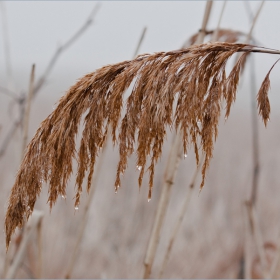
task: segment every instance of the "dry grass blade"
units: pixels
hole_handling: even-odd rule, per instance
[[[149,199],[152,194],[154,167],[162,152],[162,147],[166,134],[166,129],[174,124],[175,128],[181,131],[184,153],[187,153],[188,144],[193,144],[198,155],[198,140],[201,139],[201,148],[205,158],[202,169],[203,187],[207,167],[213,154],[213,145],[218,133],[218,123],[221,112],[221,102],[225,97],[227,104],[227,112],[234,98],[236,87],[232,90],[228,85],[234,85],[238,82],[239,66],[234,67],[231,73],[226,77],[225,67],[228,60],[235,52],[259,52],[279,54],[279,51],[256,47],[244,44],[214,43],[193,46],[187,49],[141,55],[132,60],[106,66],[86,75],[70,88],[64,97],[62,97],[57,107],[42,123],[29,145],[17,175],[16,180],[11,192],[5,222],[7,247],[14,229],[18,226],[22,226],[25,219],[29,217],[33,210],[36,200],[40,193],[43,181],[49,182],[49,196],[48,200],[51,208],[60,194],[66,196],[66,186],[72,171],[72,160],[76,157],[78,164],[78,170],[76,178],[76,187],[75,206],[79,205],[84,177],[88,171],[88,190],[93,175],[96,158],[102,148],[110,125],[113,142],[119,144],[120,159],[118,164],[115,185],[116,192],[121,184],[120,175],[126,171],[128,158],[135,150],[137,154],[137,165],[142,168],[139,177],[140,187],[147,164],[150,175],[149,186]],[[75,140],[81,120],[84,116],[84,122],[83,131],[79,151],[76,152]],[[133,90],[127,100],[123,118],[121,113],[124,106],[124,91],[134,82]],[[173,106],[176,101],[176,107],[173,113]],[[198,125],[199,120],[202,124],[200,129]]]
[[[280,59],[278,59],[271,68],[267,74],[261,86],[257,96],[258,107],[259,109],[259,113],[262,117],[265,125],[266,127],[268,120],[269,122],[270,108],[270,104],[268,96],[268,92],[270,87],[270,81],[269,76],[271,71]]]

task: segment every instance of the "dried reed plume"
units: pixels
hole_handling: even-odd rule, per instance
[[[199,160],[198,151],[200,145],[205,158],[203,163],[201,189],[204,184],[206,171],[213,153],[213,145],[218,133],[218,123],[221,112],[221,101],[226,100],[226,119],[229,115],[231,106],[235,99],[240,69],[243,60],[248,52],[260,52],[280,54],[279,51],[257,47],[245,44],[214,43],[193,46],[187,49],[141,55],[134,59],[103,67],[85,76],[69,89],[65,96],[61,98],[57,107],[42,123],[29,145],[17,175],[10,197],[5,222],[7,249],[14,229],[22,224],[32,213],[37,198],[40,194],[43,181],[49,182],[49,195],[48,200],[51,208],[60,194],[66,196],[66,186],[72,171],[72,159],[76,159],[78,163],[76,182],[75,206],[79,206],[83,180],[88,171],[87,190],[89,190],[97,155],[102,148],[110,127],[113,143],[118,143],[120,159],[118,164],[115,185],[116,192],[121,184],[120,175],[126,171],[128,157],[136,150],[137,156],[137,165],[140,170],[138,181],[141,186],[145,169],[149,171],[149,197],[151,199],[155,164],[161,155],[167,128],[174,125],[177,131],[181,131],[183,148],[186,155],[190,144],[193,144],[198,164]],[[269,76],[267,76],[258,94],[259,110],[266,125],[269,118],[268,84]],[[229,57],[238,52],[244,52],[228,76],[226,77],[225,67]],[[75,150],[75,140],[82,117],[84,117],[84,125],[79,150]],[[124,105],[124,91],[134,82],[132,91],[126,102],[125,113],[122,117],[122,109]]]
[[[240,42],[240,38],[246,36],[246,34],[240,31],[233,30],[229,29],[219,29],[217,35],[216,41],[232,43],[236,43],[239,39]],[[198,37],[199,32],[193,35],[183,44],[183,48],[187,48],[191,45],[195,44],[196,41]],[[207,39],[211,39],[215,31],[216,30],[206,30],[206,37],[210,37]]]

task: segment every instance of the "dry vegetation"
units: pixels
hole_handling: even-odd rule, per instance
[[[278,114],[269,130],[259,132],[273,137],[262,139],[261,146],[264,150],[263,164],[264,168],[260,182],[260,194],[265,193],[265,185],[269,184],[271,188],[261,200],[256,211],[255,203],[249,202],[244,206],[244,197],[248,196],[248,188],[251,178],[249,157],[251,145],[247,131],[250,126],[247,112],[240,109],[224,125],[219,122],[224,109],[224,118],[228,119],[235,101],[238,84],[249,54],[254,53],[280,54],[277,50],[246,44],[236,43],[245,33],[221,29],[216,32],[217,39],[227,41],[205,43],[173,51],[139,55],[134,59],[103,67],[83,77],[67,91],[51,114],[43,121],[27,148],[9,198],[5,220],[6,244],[8,249],[13,234],[17,227],[25,227],[25,249],[29,264],[27,276],[65,277],[66,272],[61,270],[67,261],[72,265],[70,258],[55,263],[51,262],[53,255],[62,255],[73,249],[77,233],[76,228],[85,226],[80,222],[91,208],[86,233],[82,230],[79,243],[83,262],[75,262],[75,277],[107,278],[118,277],[139,277],[155,211],[155,204],[146,204],[145,193],[130,185],[135,185],[134,173],[138,172],[138,185],[149,185],[148,199],[159,200],[162,181],[162,165],[168,159],[165,150],[172,149],[170,142],[171,132],[178,133],[184,157],[189,159],[181,164],[175,186],[176,190],[170,201],[171,212],[167,214],[165,226],[162,230],[160,243],[153,269],[168,277],[231,277],[273,277],[279,275],[278,246],[275,242],[278,233],[275,227],[277,203],[275,199],[277,176],[271,169],[279,167],[277,135]],[[98,160],[106,145],[108,145],[97,183],[104,188],[97,188],[93,205],[86,204],[86,212],[76,212],[72,218],[72,202],[60,203],[67,197],[74,197],[74,208],[82,207],[84,180],[87,176],[86,191],[90,191]],[[266,127],[270,117],[270,104],[268,96],[270,85],[269,76],[278,59],[266,75],[256,96],[258,111]],[[41,237],[41,215],[38,221],[37,248],[34,244],[27,247],[28,239],[34,235],[26,224],[35,207],[45,212],[56,203],[51,217],[44,217],[45,229]],[[201,166],[200,191],[207,184],[200,196],[191,198],[188,192],[186,205],[181,198],[188,188],[194,189],[195,181],[192,177],[199,172]],[[13,254],[18,257],[23,241],[17,237]],[[170,235],[174,237],[174,250],[167,248]],[[39,265],[36,260],[35,249],[44,256]],[[116,193],[122,184],[122,191],[116,196],[109,185],[115,185]],[[196,43],[199,33],[187,40],[191,44]],[[177,225],[173,217],[183,209]],[[229,71],[228,60],[238,59]],[[40,195],[48,201],[48,206],[37,199]],[[188,219],[181,225],[188,205]],[[166,251],[171,259],[169,263],[163,257]],[[211,163],[219,130],[219,139],[216,144],[215,156]],[[112,147],[118,145],[118,157]],[[205,35],[213,35],[214,31],[207,31]],[[275,139],[270,145],[266,144],[270,139]],[[52,267],[52,273],[47,273],[48,267]],[[154,272],[147,276],[158,277]],[[32,97],[32,81],[29,92]],[[178,228],[172,234],[173,225]],[[149,173],[149,178],[144,177],[145,172]],[[23,269],[18,275],[24,277]],[[117,175],[114,180],[113,169]],[[267,215],[272,217],[265,221]],[[245,135],[242,139],[236,136]]]
[[[21,226],[33,211],[36,200],[41,191],[43,181],[49,182],[49,201],[51,208],[59,196],[66,196],[66,186],[73,171],[72,160],[77,157],[78,169],[76,180],[77,189],[74,207],[79,207],[83,180],[89,168],[87,188],[89,192],[96,158],[103,146],[110,126],[114,145],[119,139],[119,159],[115,184],[115,192],[121,186],[120,176],[126,171],[128,157],[137,150],[137,165],[140,170],[138,181],[141,187],[148,156],[152,156],[148,169],[150,174],[148,199],[150,199],[153,185],[154,167],[162,152],[162,147],[166,134],[166,128],[174,125],[177,131],[181,130],[184,155],[188,153],[188,143],[193,143],[198,165],[199,161],[197,138],[201,138],[201,148],[205,156],[202,171],[201,189],[204,185],[206,171],[213,154],[214,141],[218,135],[218,125],[221,112],[221,101],[226,100],[226,118],[230,115],[231,104],[235,101],[240,69],[248,52],[278,52],[249,45],[224,43],[212,43],[191,47],[187,49],[139,56],[134,60],[104,67],[80,79],[66,94],[60,101],[53,113],[43,122],[28,146],[11,193],[6,218],[6,244],[9,245],[11,235],[17,226]],[[270,108],[268,99],[269,71],[258,93],[259,112],[266,124],[269,119]],[[228,76],[225,71],[227,60],[234,54],[240,51],[244,52]],[[79,151],[76,156],[75,140],[82,115],[86,113]],[[122,120],[123,94],[130,85],[135,78],[134,87],[127,100],[125,114]],[[137,133],[137,147],[134,146]],[[176,108],[173,115],[174,99]],[[118,127],[120,131],[118,137],[116,135]]]

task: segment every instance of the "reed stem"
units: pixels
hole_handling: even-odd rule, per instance
[[[188,187],[187,194],[183,205],[172,232],[166,252],[161,267],[159,275],[159,278],[162,278],[165,269],[171,253],[174,243],[186,213],[193,193],[197,178],[197,177],[201,170],[203,159],[199,162],[199,164],[195,170],[191,181]]]
[[[163,184],[159,202],[157,208],[155,219],[150,237],[144,261],[144,269],[143,278],[146,279],[150,277],[152,268],[160,238],[160,234],[166,213],[169,201],[170,200],[171,188],[174,182],[179,164],[183,154],[183,146],[181,142],[181,136],[179,133],[175,135],[169,155],[165,171],[164,180],[164,184]],[[212,6],[213,1],[207,1],[202,24],[196,43],[197,44],[203,43],[204,38],[206,34],[206,28],[209,18]]]

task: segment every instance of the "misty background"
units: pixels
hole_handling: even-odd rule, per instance
[[[200,194],[197,186],[164,274],[165,278],[235,278],[239,275],[244,244],[244,216],[241,205],[249,197],[252,177],[251,87],[251,67],[249,62],[241,79],[236,102],[227,121],[221,119],[218,138],[204,188]],[[201,25],[206,1],[102,1],[93,23],[59,58],[46,82],[32,103],[30,118],[29,141],[41,122],[51,113],[57,101],[79,78],[105,65],[131,59],[134,53],[144,27],[148,27],[138,54],[179,49],[189,37],[198,31]],[[163,174],[171,142],[170,136],[165,144],[162,158],[156,167],[155,184],[152,201],[147,203],[148,186],[146,177],[139,192],[137,180],[138,172],[135,167],[135,158],[131,158],[128,169],[123,179],[123,185],[118,194],[114,194],[114,179],[118,160],[117,149],[110,146],[100,173],[97,189],[90,210],[90,215],[85,234],[73,275],[77,278],[140,278],[144,257],[159,197]],[[90,1],[2,1],[0,5],[0,86],[10,89],[18,94],[27,93],[32,63],[36,64],[35,79],[42,75],[54,52],[82,26],[97,3]],[[270,75],[271,87],[269,94],[271,105],[271,117],[266,129],[259,117],[261,168],[258,201],[258,213],[264,240],[276,244],[280,230],[279,214],[280,209],[279,198],[280,193],[278,176],[280,165],[279,129],[280,83],[279,76],[280,66],[276,65]],[[67,199],[58,201],[50,213],[47,203],[47,185],[44,189],[35,208],[44,211],[43,230],[43,278],[64,278],[66,269],[80,225],[81,211],[75,212],[73,199],[75,182],[71,181],[68,188]],[[177,215],[181,208],[188,184],[195,169],[194,155],[192,151],[180,165],[151,277],[156,277]],[[19,129],[11,141],[4,157],[0,158],[1,203],[0,228],[3,224],[8,198],[20,161],[22,134]],[[258,45],[280,50],[279,21],[280,1],[266,1],[261,12],[253,33]],[[227,1],[220,27],[249,33],[250,27],[250,13],[255,14],[261,1]],[[18,105],[13,102],[10,97],[0,93],[0,146],[9,129],[9,125],[18,117]],[[266,54],[251,54],[254,58],[257,92],[266,74],[279,56]],[[36,276],[36,251],[32,246],[16,277],[23,278]],[[207,29],[216,29],[223,1],[214,1]],[[0,230],[0,254],[1,262],[5,260],[4,233]],[[10,62],[10,76],[7,72],[7,57]],[[83,194],[82,207],[87,195]]]

